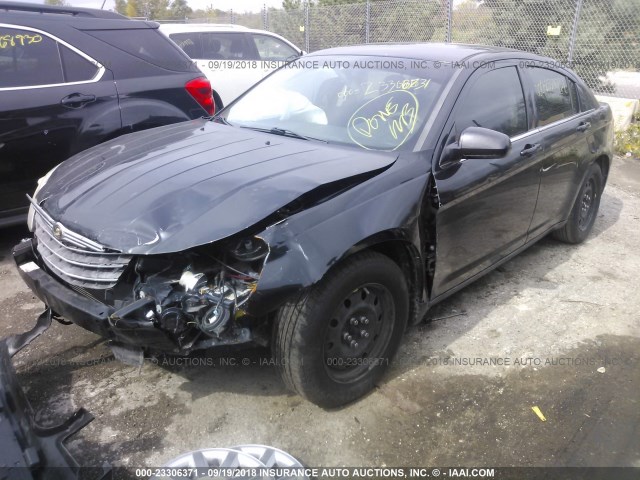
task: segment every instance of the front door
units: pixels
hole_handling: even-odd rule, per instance
[[[458,141],[460,133],[465,129],[473,126],[491,129],[509,135],[512,143],[510,150],[500,159],[463,159],[448,163],[437,162],[434,171],[440,206],[436,214],[437,252],[432,297],[434,299],[475,276],[524,244],[535,207],[539,183],[539,163],[542,152],[531,131],[530,106],[526,104],[519,72],[515,65],[505,64],[492,70],[478,70],[470,77],[456,103],[452,116],[448,121],[443,142],[447,144]]]

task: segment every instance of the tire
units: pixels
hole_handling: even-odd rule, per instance
[[[409,295],[404,274],[397,264],[383,254],[367,251],[355,255],[333,269],[317,284],[300,295],[297,301],[286,305],[279,310],[274,327],[273,355],[285,384],[300,395],[323,408],[337,407],[356,400],[373,389],[398,349],[407,322],[409,311]]]
[[[588,236],[591,231],[596,219],[603,187],[603,177],[600,167],[596,164],[592,164],[581,187],[566,224],[561,228],[553,232],[553,237],[559,240],[567,243],[576,244],[583,242]]]

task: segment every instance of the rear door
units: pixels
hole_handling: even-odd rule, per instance
[[[464,159],[450,163],[437,162],[433,169],[440,205],[436,215],[437,255],[432,297],[437,297],[471,279],[507,255],[524,245],[535,207],[538,190],[540,147],[534,140],[530,115],[531,106],[526,102],[518,69],[512,62],[496,63],[497,69],[478,69],[466,83],[457,101],[439,144],[456,143],[463,130],[473,126],[491,129],[509,135],[512,145],[505,157],[493,159]]]
[[[579,184],[583,164],[589,162],[591,155],[588,140],[594,122],[593,111],[580,112],[576,85],[570,78],[554,70],[537,67],[523,68],[533,100],[539,139],[544,148],[545,157],[540,166],[540,184],[539,197],[529,236],[535,238],[566,219],[572,207]]]
[[[0,24],[0,214],[4,219],[24,213],[28,204],[25,194],[32,194],[38,179],[54,166],[70,156],[103,140],[105,135],[120,128],[121,123],[115,86],[110,72],[76,48],[35,29]]]

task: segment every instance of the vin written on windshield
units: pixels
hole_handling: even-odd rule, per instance
[[[449,76],[444,70],[412,68],[412,61],[405,59],[391,59],[351,58],[336,60],[323,58],[299,60],[288,64],[251,90],[222,114],[222,119],[233,125],[271,130],[275,128],[294,132],[300,136],[334,143],[350,145],[365,149],[384,151],[408,150],[412,148],[418,132],[428,117]]]

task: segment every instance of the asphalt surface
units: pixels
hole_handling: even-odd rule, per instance
[[[184,451],[249,443],[267,444],[286,450],[309,466],[640,466],[640,281],[640,161],[616,159],[591,238],[581,246],[569,246],[547,238],[429,312],[428,322],[408,330],[398,358],[376,389],[362,400],[339,410],[325,411],[286,391],[264,350],[220,352],[186,361],[167,358],[146,362],[141,369],[118,363],[99,337],[76,326],[55,325],[14,358],[21,382],[43,425],[53,425],[83,405],[97,418],[69,442],[70,449],[83,465],[159,466]],[[28,232],[15,228],[0,231],[0,336],[29,330],[44,307],[19,280],[9,250]],[[531,408],[537,406],[547,421],[542,421]]]

